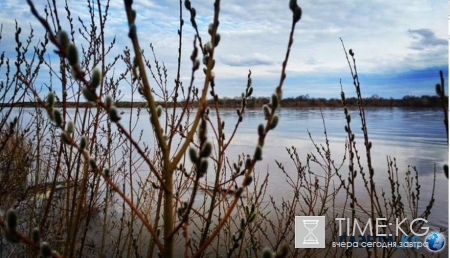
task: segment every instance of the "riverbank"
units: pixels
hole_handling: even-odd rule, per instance
[[[385,98],[374,96],[363,99],[363,105],[366,107],[397,107],[420,108],[442,108],[442,103],[440,98],[437,96],[422,95],[424,96],[405,96],[401,99]],[[284,107],[300,107],[304,108],[313,107],[342,107],[342,103],[340,99],[334,98],[329,99],[323,98],[312,98],[302,95],[303,96],[285,98],[279,102]],[[242,106],[242,100],[237,97],[235,98],[222,98],[217,101],[217,105],[221,108],[238,108]],[[247,99],[246,106],[249,108],[259,108],[263,105],[269,103],[271,99],[264,97],[251,97]],[[147,103],[142,101],[135,102],[125,101],[116,101],[115,106],[121,108],[139,107],[143,108],[147,106]],[[35,107],[40,105],[36,102],[23,102],[19,103],[1,103],[0,107]],[[88,107],[92,105],[90,102],[66,102],[65,106],[69,108],[80,107]],[[175,103],[167,101],[158,101],[157,103],[163,107],[184,106],[185,104],[183,101]],[[346,107],[358,107],[358,102],[355,97],[346,98]],[[63,107],[62,103],[55,102],[55,107]],[[208,100],[209,105],[215,105],[214,100]],[[194,101],[189,104],[190,105],[196,106],[198,103]]]

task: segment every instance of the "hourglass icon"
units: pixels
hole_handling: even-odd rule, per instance
[[[319,244],[318,238],[313,234],[314,229],[317,227],[319,220],[303,220],[303,224],[306,229],[307,229],[309,233],[306,236],[303,241],[303,244]]]

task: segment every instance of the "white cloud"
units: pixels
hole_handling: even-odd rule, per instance
[[[348,74],[348,68],[339,38],[343,38],[347,48],[352,48],[355,52],[360,73],[379,74],[398,73],[415,69],[446,65],[448,61],[446,47],[448,35],[447,24],[447,2],[434,0],[430,1],[407,0],[387,1],[342,1],[319,0],[298,2],[304,12],[302,18],[296,27],[293,46],[287,72],[289,78],[320,73],[324,76],[328,74]],[[282,62],[285,54],[292,18],[292,14],[288,7],[288,1],[252,0],[247,1],[229,0],[221,5],[219,33],[222,39],[216,53],[216,72],[218,83],[245,81],[249,68],[253,71],[254,76],[263,76],[261,88],[270,93],[279,77]],[[172,83],[176,75],[178,46],[179,1],[150,1],[135,1],[134,7],[137,12],[138,35],[143,49],[150,55],[149,43],[153,43],[158,59],[166,65],[169,74],[168,83]],[[24,36],[28,31],[28,23],[32,23],[38,37],[43,35],[43,29],[30,14],[28,5],[16,0],[1,2],[0,21],[4,25],[1,47],[14,54],[14,21],[10,18],[16,18],[22,27]],[[128,28],[122,1],[111,1],[108,20],[105,33],[108,43],[116,36],[116,45],[109,58],[122,53],[125,46],[132,46],[127,36]],[[184,19],[181,72],[184,83],[190,78],[192,45],[194,32],[189,20],[189,14],[183,4],[182,9]],[[197,23],[204,43],[208,42],[207,28],[213,17],[213,3],[208,0],[191,1],[197,12]],[[70,9],[73,16],[76,32],[80,26],[78,17],[88,24],[90,19],[85,1],[69,1]],[[58,9],[63,28],[69,29],[63,2],[57,1]],[[44,2],[34,1],[43,16]],[[234,96],[236,92],[224,90],[224,95]],[[76,41],[82,43],[83,39],[78,35]],[[201,70],[196,78],[201,79]]]
[[[251,54],[241,55],[231,54],[222,56],[220,59],[224,64],[232,66],[248,66],[246,67],[252,66],[269,65],[273,64],[273,60],[267,56],[263,54],[257,53],[253,53]]]

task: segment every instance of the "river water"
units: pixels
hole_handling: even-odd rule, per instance
[[[390,187],[387,177],[387,156],[395,157],[400,174],[404,175],[408,165],[416,167],[419,173],[419,179],[421,183],[421,192],[423,201],[428,200],[431,192],[435,166],[437,171],[435,203],[429,223],[435,226],[448,228],[448,181],[442,172],[442,166],[448,163],[448,148],[442,110],[432,109],[376,108],[366,108],[366,115],[369,138],[372,143],[372,161],[374,168],[376,185],[389,193]],[[325,144],[324,127],[322,114],[324,119],[331,150],[332,157],[336,162],[342,160],[346,138],[344,113],[342,109],[315,109],[282,109],[279,114],[280,118],[279,126],[269,134],[264,151],[264,160],[259,168],[267,168],[275,174],[278,169],[273,160],[278,160],[287,165],[292,162],[284,149],[294,145],[305,161],[307,153],[315,152],[315,148],[308,134],[310,132],[313,140],[319,144]],[[260,113],[257,109],[244,119],[244,125],[235,146],[236,150],[254,146],[256,141],[256,126],[263,120]],[[361,156],[365,156],[359,114],[358,110],[349,110],[352,117],[352,127]],[[274,176],[269,179],[269,187],[274,195],[286,195],[283,191],[284,178]],[[345,165],[342,169],[347,169]]]
[[[442,171],[442,166],[448,163],[448,149],[442,109],[374,108],[366,108],[366,115],[369,138],[372,143],[372,161],[375,173],[375,181],[378,188],[390,193],[391,186],[388,179],[387,157],[395,157],[399,171],[399,178],[404,179],[408,166],[416,166],[421,186],[421,198],[419,204],[419,214],[424,210],[431,195],[435,170],[436,170],[435,203],[428,221],[428,226],[435,229],[448,229],[448,182]],[[307,154],[317,152],[311,139],[317,144],[325,144],[324,125],[326,129],[331,150],[331,158],[337,163],[342,160],[345,153],[346,134],[344,127],[346,123],[343,110],[336,108],[298,108],[296,109],[281,109],[276,112],[280,118],[279,125],[268,133],[263,151],[263,160],[256,164],[255,170],[261,177],[269,172],[269,180],[266,194],[272,196],[277,200],[290,197],[294,193],[286,187],[286,178],[276,164],[275,160],[283,163],[288,174],[294,176],[297,171],[285,148],[295,147],[303,163],[305,163]],[[253,154],[257,141],[257,126],[265,121],[261,109],[251,109],[246,111],[242,122],[228,150],[227,155],[232,162],[239,154]],[[123,116],[121,121],[125,126],[131,120],[136,122],[132,135],[138,139],[142,129],[144,133],[140,141],[141,146],[144,142],[149,146],[153,146],[154,140],[152,136],[148,137],[150,127],[148,114],[143,111],[140,116],[136,121],[136,111],[131,115],[131,109],[119,109]],[[350,108],[349,112],[352,117],[352,127],[363,162],[365,156],[361,126],[358,110]],[[226,124],[224,132],[229,138],[237,120],[236,109],[221,109],[219,114]],[[341,169],[341,173],[346,175],[348,170],[348,160]],[[360,203],[369,202],[369,198],[362,195],[358,197]],[[361,183],[356,191],[364,193],[364,188]],[[321,173],[318,166],[312,167],[317,175]],[[215,121],[215,115],[212,111],[210,115],[211,120]],[[32,108],[27,111],[25,117],[30,116]],[[210,165],[208,173],[213,173]]]
[[[421,200],[419,204],[419,213],[424,210],[430,198],[433,185],[434,172],[436,167],[435,203],[428,221],[430,226],[436,228],[448,228],[448,182],[442,171],[442,166],[448,163],[448,149],[442,109],[412,109],[395,107],[393,108],[365,108],[369,139],[372,143],[372,162],[375,173],[375,181],[378,188],[390,193],[390,184],[388,180],[387,161],[388,156],[396,159],[400,179],[403,180],[408,165],[417,169],[421,186]],[[339,108],[297,108],[277,110],[280,120],[275,130],[270,131],[266,139],[263,151],[263,160],[256,165],[256,173],[263,174],[270,173],[267,193],[278,199],[289,197],[293,192],[286,190],[286,180],[274,160],[282,162],[287,172],[295,175],[296,169],[285,148],[296,147],[302,162],[306,163],[306,154],[315,152],[315,148],[309,136],[308,131],[316,144],[325,144],[324,127],[324,119],[330,147],[332,159],[337,163],[342,160],[345,151],[346,133],[344,129],[346,123],[343,110]],[[246,111],[242,122],[226,154],[232,159],[243,153],[252,155],[257,142],[257,126],[265,121],[261,109],[251,109]],[[363,162],[365,155],[359,113],[357,109],[349,109],[352,119],[352,128]],[[230,136],[237,120],[236,109],[221,109],[220,114],[225,123],[225,135]],[[136,132],[147,129],[149,125],[148,120],[144,115],[137,124]],[[123,108],[123,124],[128,123],[129,111]],[[348,158],[342,169],[341,174],[348,174]],[[215,113],[211,111],[210,118],[213,122],[216,118]],[[360,202],[364,202],[364,196],[360,196]],[[364,192],[362,184],[358,190]],[[150,139],[150,147],[154,141]]]

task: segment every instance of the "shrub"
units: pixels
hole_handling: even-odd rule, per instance
[[[109,3],[87,1],[91,21],[80,20],[78,31],[67,1],[64,10],[57,9],[55,3],[44,8],[45,16],[28,0],[31,12],[46,30],[46,38],[34,48],[39,60],[34,69],[21,74],[20,69],[11,76],[24,86],[10,89],[17,93],[10,99],[0,97],[3,103],[26,103],[26,96],[31,96],[35,113],[23,130],[27,135],[1,128],[5,136],[0,135],[0,155],[8,159],[0,163],[0,171],[17,170],[13,178],[7,173],[0,174],[5,180],[5,196],[0,204],[4,209],[13,207],[0,220],[4,236],[11,243],[23,242],[27,245],[4,248],[9,255],[67,257],[177,256],[180,251],[187,257],[204,257],[224,255],[231,257],[253,256],[273,257],[326,255],[336,257],[346,254],[333,248],[300,250],[292,247],[294,234],[293,225],[295,215],[323,215],[334,219],[336,197],[343,192],[354,219],[358,208],[369,217],[393,214],[406,217],[405,207],[401,205],[396,160],[387,160],[392,189],[390,198],[376,190],[370,158],[371,143],[367,131],[357,71],[351,71],[356,87],[369,174],[364,174],[352,131],[351,117],[347,114],[345,95],[342,91],[342,101],[347,123],[347,155],[340,166],[335,165],[327,139],[325,149],[316,145],[317,152],[308,155],[304,166],[294,146],[287,150],[297,170],[295,177],[286,172],[282,163],[277,162],[293,192],[293,198],[279,203],[266,193],[269,175],[261,176],[255,172],[255,164],[264,158],[265,140],[281,121],[277,114],[282,98],[282,89],[296,24],[301,18],[302,11],[295,0],[289,1],[292,23],[285,58],[281,68],[280,82],[269,99],[263,99],[260,115],[262,123],[254,130],[258,140],[252,150],[234,157],[227,152],[246,114],[253,91],[251,70],[248,75],[233,125],[226,125],[219,111],[220,96],[215,79],[215,51],[220,48],[220,0],[214,2],[214,17],[208,29],[208,39],[201,38],[196,21],[197,10],[189,0],[180,1],[179,50],[181,56],[183,28],[182,8],[187,10],[194,35],[190,60],[190,77],[187,85],[182,83],[180,70],[184,61],[179,56],[173,91],[168,84],[167,68],[158,60],[152,45],[151,59],[142,51],[137,31],[141,29],[131,0],[124,1],[128,25],[127,29],[132,48],[124,48],[123,54],[111,55],[116,41],[107,42],[105,36],[110,18]],[[370,207],[363,206],[355,197],[355,178],[359,174],[364,182],[371,201]],[[50,68],[50,85],[38,88],[34,83],[40,67]],[[33,65],[27,62],[20,38],[21,28],[16,26],[17,64]],[[133,90],[127,110],[119,108],[123,95],[118,87],[125,83]],[[417,176],[410,172],[407,178],[407,195],[419,196]],[[57,69],[44,59],[49,43],[56,47]],[[137,128],[145,113],[150,119],[146,128]],[[324,168],[323,178],[314,172],[314,163]],[[341,171],[348,158],[350,171],[347,177]],[[195,77],[203,72],[205,77],[199,89]],[[417,199],[411,201],[412,212],[418,213]],[[428,216],[433,203],[433,198],[422,217]],[[126,68],[117,74],[115,68],[119,63]],[[332,223],[327,223],[327,230],[336,233]],[[54,83],[61,84],[61,92],[55,92]],[[390,255],[395,251],[389,248],[381,255]],[[74,43],[74,36],[77,32],[82,36]],[[67,21],[60,20],[61,13],[65,13]],[[143,98],[145,106],[135,103]],[[349,249],[346,255],[352,255],[353,250]],[[4,112],[7,119],[11,112]]]

